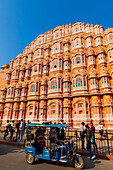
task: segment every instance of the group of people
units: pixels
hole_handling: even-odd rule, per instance
[[[96,145],[95,136],[95,128],[92,122],[91,123],[90,125],[86,124],[86,126],[84,122],[83,121],[80,127],[80,133],[82,144],[82,150],[84,150],[84,140],[86,136],[87,144],[87,150],[89,151],[90,155],[90,157],[88,158],[94,159],[96,157],[93,153],[91,149],[91,144],[93,144],[94,151],[96,150],[98,153],[97,143]],[[102,139],[103,133],[103,129],[105,128],[102,123],[103,122],[99,122],[99,124],[97,128],[98,129],[99,129],[100,140]]]
[[[3,139],[6,140],[6,138],[9,134],[10,132],[10,135],[8,139],[8,140],[13,141],[17,142],[15,141],[17,141],[21,142],[23,138],[23,136],[25,132],[26,125],[25,120],[24,122],[22,118],[20,122],[20,119],[19,121],[16,125],[13,119],[12,123],[11,121],[10,123],[8,119],[6,125],[5,123],[5,128],[4,135]],[[16,128],[16,135],[14,138],[13,135],[15,131]],[[28,122],[29,124],[29,121]]]

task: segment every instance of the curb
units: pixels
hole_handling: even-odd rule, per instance
[[[95,154],[96,157],[102,159],[113,160],[113,156],[107,155]],[[89,156],[89,153],[87,152],[83,152],[77,151],[78,154],[86,156]]]
[[[4,141],[0,141],[0,144],[3,144],[15,146],[22,147],[23,144],[12,142]]]
[[[0,141],[0,144],[3,144],[15,146],[22,147],[23,144],[13,142],[5,141]],[[113,156],[111,156],[107,155],[95,154],[97,158],[111,160],[113,160]],[[81,154],[79,155],[89,156],[89,153],[87,152],[82,152],[78,151],[75,153]]]

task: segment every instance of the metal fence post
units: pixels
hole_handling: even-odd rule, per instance
[[[108,150],[109,155],[110,154],[109,141],[107,130],[106,131],[107,142]]]
[[[76,143],[76,150],[78,150],[77,139],[77,130],[75,131]]]

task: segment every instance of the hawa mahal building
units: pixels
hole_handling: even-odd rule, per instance
[[[73,127],[79,127],[82,121],[88,123],[93,122],[96,127],[101,119],[108,129],[113,129],[113,28],[109,28],[104,31],[102,26],[86,24],[80,22],[72,25],[68,25],[58,26],[54,29],[40,35],[25,48],[22,54],[19,54],[16,58],[10,61],[10,65],[6,64],[1,67],[0,74],[0,121],[3,126],[7,120],[15,120],[15,122],[21,119],[33,121],[37,120],[42,121],[60,122],[62,120]]]

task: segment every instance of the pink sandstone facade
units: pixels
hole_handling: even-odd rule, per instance
[[[96,127],[101,119],[108,129],[113,129],[113,28],[109,28],[103,31],[103,26],[86,24],[80,22],[73,25],[58,26],[52,30],[40,35],[23,50],[23,54],[19,54],[16,58],[10,61],[10,67],[7,63],[0,69],[0,117],[1,123],[3,126],[7,119],[17,121],[23,118],[23,119],[32,121],[33,120],[60,122],[62,119],[73,127],[79,127],[82,121],[89,123],[93,121]]]

